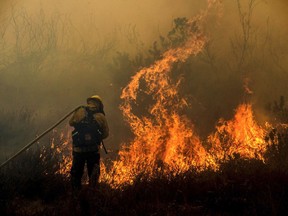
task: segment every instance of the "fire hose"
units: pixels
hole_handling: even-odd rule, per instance
[[[26,150],[36,142],[39,140],[48,133],[60,124],[72,114],[78,109],[83,106],[78,106],[78,107],[74,109],[70,112],[68,113],[64,116],[57,122],[46,130],[36,138],[30,142],[20,150],[8,159],[3,163],[0,165],[0,169],[2,168]],[[106,154],[108,154],[108,153],[105,146],[103,141],[101,141],[101,143]]]

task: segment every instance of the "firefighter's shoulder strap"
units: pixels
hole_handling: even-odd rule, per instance
[[[102,140],[102,130],[100,126],[94,117],[95,111],[89,109],[89,107],[84,107],[85,109],[85,115],[83,119],[76,125],[74,126],[76,130],[72,131],[72,135],[73,145],[78,147],[85,146],[93,145],[98,144],[99,146]]]

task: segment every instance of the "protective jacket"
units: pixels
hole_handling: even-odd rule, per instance
[[[97,123],[101,131],[101,139],[104,139],[108,137],[109,133],[109,129],[107,121],[104,114],[99,111],[99,107],[94,103],[89,103],[88,102],[87,107],[81,107],[77,110],[75,112],[69,122],[70,126],[73,126],[75,129],[80,125],[87,115],[87,110],[85,109],[89,109],[89,111],[93,112],[93,118]],[[76,152],[85,152],[96,151],[99,149],[99,145],[89,146],[83,147],[75,146],[73,142],[73,151]]]

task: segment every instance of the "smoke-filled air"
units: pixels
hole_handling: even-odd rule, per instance
[[[69,181],[72,162],[72,128],[65,120],[17,157],[0,171],[0,187],[5,193],[0,199],[9,204],[0,204],[0,210],[9,215],[42,215],[69,214],[70,206],[74,206],[76,214],[87,215],[231,215],[271,214],[275,215],[283,213],[288,191],[275,186],[287,181],[288,148],[287,144],[288,120],[287,92],[288,74],[287,10],[288,2],[284,0],[157,0],[136,1],[132,0],[81,1],[1,0],[0,8],[0,163],[5,162],[28,143],[76,107],[86,104],[86,98],[98,94],[102,99],[111,134],[104,141],[108,154],[101,148],[99,187],[95,192],[84,189],[76,200],[72,198],[55,205],[55,201],[70,195]],[[83,185],[87,185],[87,177],[82,178]],[[41,200],[41,204],[35,204],[36,200]],[[12,186],[21,182],[21,186]]]

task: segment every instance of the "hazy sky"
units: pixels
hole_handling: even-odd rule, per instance
[[[82,23],[91,22],[91,18],[97,25],[97,26],[101,32],[111,32],[115,27],[131,25],[137,24],[137,28],[144,37],[163,31],[163,27],[171,26],[173,18],[186,16],[189,17],[194,13],[198,12],[200,8],[206,6],[206,1],[177,0],[179,1],[171,0],[148,0],[144,1],[136,0],[108,0],[104,1],[88,0],[60,0],[62,1],[54,0],[18,0],[14,7],[17,8],[24,8],[30,13],[37,13],[41,7],[47,14],[51,13],[58,13],[68,15],[76,26],[82,31],[86,26]],[[13,3],[6,3],[6,9]],[[6,0],[0,0],[4,2]]]
[[[46,18],[54,14],[59,14],[68,18],[82,36],[89,43],[99,39],[109,37],[120,30],[125,29],[121,32],[127,33],[127,26],[136,26],[136,30],[143,43],[149,46],[162,35],[166,35],[173,25],[173,19],[179,17],[192,17],[200,11],[206,8],[207,0],[148,0],[144,1],[136,0],[107,0],[103,1],[95,0],[48,0],[0,0],[0,12],[3,18],[11,16],[11,7],[14,11],[23,10],[33,19],[33,15],[35,15],[35,24],[40,17],[36,15],[44,14]],[[269,21],[270,31],[273,31],[274,42],[282,42],[277,46],[282,47],[286,40],[286,36],[288,32],[287,23],[288,17],[287,13],[288,9],[288,0],[257,0],[258,4],[253,15],[253,25],[258,32],[263,32],[263,38],[267,27],[267,22]],[[218,30],[214,32],[212,40],[217,41],[217,45],[221,49],[224,42],[230,46],[230,39],[239,33],[239,19],[237,11],[237,0],[223,0],[223,18],[219,20]],[[76,46],[82,42],[76,40],[73,46]],[[92,34],[96,28],[97,34]],[[225,55],[225,52],[220,50],[217,54],[221,52]]]
[[[24,9],[30,14],[39,13],[40,9],[47,15],[55,13],[61,14],[69,17],[77,29],[81,32],[89,32],[90,25],[85,25],[85,23],[94,23],[99,32],[104,35],[112,32],[117,28],[124,28],[130,25],[135,25],[143,40],[154,40],[155,35],[165,34],[167,30],[171,28],[173,19],[179,17],[191,17],[206,7],[206,0],[147,0],[143,1],[137,0],[107,0],[103,1],[95,0],[48,0],[0,0],[0,12],[2,15],[10,12],[9,8],[13,7],[16,9]],[[287,20],[288,0],[257,0],[261,3],[256,7],[262,7],[255,20],[261,20],[269,16],[276,25],[285,25]],[[235,12],[236,6],[236,0],[223,0],[225,18],[226,16],[228,21],[232,22],[238,19]]]
[[[161,35],[165,36],[172,27],[174,18],[183,17],[191,18],[207,7],[207,0],[147,0],[143,1],[137,0],[108,0],[102,1],[94,0],[0,0],[0,22],[6,17],[11,18],[12,11],[25,11],[30,20],[36,27],[39,23],[39,14],[44,15],[45,20],[56,14],[67,18],[64,27],[68,20],[87,42],[88,47],[100,38],[104,41],[112,37],[114,33],[126,33],[129,26],[135,27],[140,40],[148,47]],[[50,89],[53,93],[43,91],[46,95],[46,99],[40,102],[45,108],[54,105],[56,101],[74,105],[73,100],[77,101],[74,93],[66,97],[74,87],[71,83],[78,84],[77,79],[83,77],[83,67],[95,67],[96,74],[100,73],[97,67],[100,63],[89,65],[84,62],[81,66],[69,68],[71,62],[75,62],[71,56],[59,56],[54,60],[51,56],[43,61],[39,69],[38,78],[48,83],[47,87],[56,86]],[[267,22],[273,38],[273,46],[280,51],[279,65],[287,70],[287,49],[288,45],[286,41],[288,30],[287,25],[288,15],[288,0],[257,0],[258,4],[252,17],[253,25],[259,34],[259,40],[265,38],[267,31]],[[241,35],[236,0],[223,0],[223,17],[218,21],[219,25],[211,29],[211,41],[214,41],[216,60],[222,58],[228,61],[231,56],[231,39],[235,39],[235,35]],[[15,105],[11,99],[17,94],[18,99],[28,104],[38,96],[35,90],[27,81],[33,77],[28,66],[26,73],[22,73],[23,67],[19,64],[19,71],[12,63],[3,74],[7,80],[5,84],[11,87],[11,97],[3,93],[3,100],[8,107]],[[283,76],[278,76],[269,88],[273,90],[270,98],[274,98],[286,92],[287,83],[283,81]],[[267,92],[267,84],[272,82],[267,77],[254,81],[256,91],[260,92],[263,103],[266,102]],[[102,75],[109,81],[114,75],[103,69]],[[191,72],[199,76],[204,73],[203,80],[207,78],[207,74],[205,70],[199,72],[195,70]],[[85,98],[88,91],[83,87],[83,92],[78,94],[78,98]],[[16,43],[9,37],[11,44],[7,43],[6,49],[13,48]],[[111,97],[111,102],[107,106],[118,108],[118,104],[114,104],[115,98]],[[81,42],[78,37],[72,45],[73,47],[80,46]],[[104,98],[109,101],[110,92],[105,90]],[[9,80],[13,80],[13,84],[21,87],[17,92]],[[120,43],[128,43],[124,39],[117,36]],[[207,87],[206,94],[214,95]],[[27,91],[25,98],[20,92],[25,90]],[[116,54],[119,49],[117,47],[111,51]],[[11,31],[9,36],[13,34],[13,25]],[[123,75],[132,71],[124,71]],[[65,79],[60,79],[62,73]],[[232,111],[235,107],[228,107]],[[223,107],[228,106],[223,102]],[[239,0],[243,3],[248,1]],[[21,27],[21,16],[19,19]],[[282,81],[280,86],[278,80]],[[70,37],[69,33],[66,38]]]
[[[44,0],[0,0],[0,13],[9,13],[9,9],[12,6],[17,9],[21,8],[26,10],[30,14],[38,13],[41,8],[46,14],[55,13],[64,14],[69,16],[75,26],[81,31],[86,31],[84,23],[91,22],[95,23],[100,32],[104,33],[110,33],[116,28],[131,25],[137,25],[137,29],[143,38],[151,38],[160,33],[164,34],[166,30],[171,27],[173,18],[180,17],[191,17],[206,7],[206,0],[147,0],[143,1],[137,0],[107,0],[103,1],[95,0],[48,0],[50,1]],[[288,0],[259,0],[262,13],[259,13],[257,19],[262,19],[268,16],[279,17],[278,20],[274,19],[275,23],[283,25],[287,18]],[[236,0],[223,0],[224,10],[225,16],[231,16],[236,15],[235,12]],[[230,17],[230,21],[235,20]],[[280,19],[281,17],[285,17],[284,19]]]

